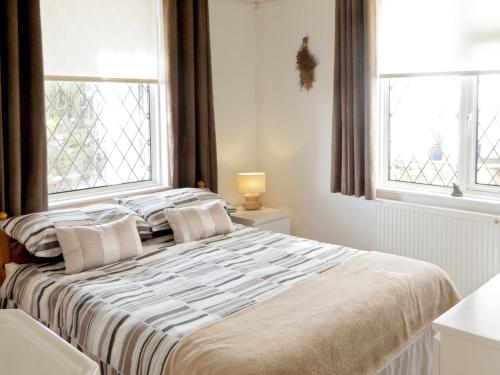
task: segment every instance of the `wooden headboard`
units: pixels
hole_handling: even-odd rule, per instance
[[[0,231],[0,286],[5,278],[5,272],[4,265],[10,262],[10,237],[2,231]],[[7,213],[3,212],[0,212],[0,220],[6,220],[8,217]]]
[[[14,260],[14,248],[12,244],[11,238],[4,232],[0,230],[0,287],[5,279],[5,269],[4,265]],[[32,263],[32,258],[25,258],[17,256],[16,255],[15,260],[16,263]],[[8,218],[8,214],[5,212],[0,212],[0,221],[6,220]],[[201,180],[197,182],[196,187],[201,188],[206,188],[205,182]]]

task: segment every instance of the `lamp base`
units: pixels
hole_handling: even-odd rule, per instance
[[[242,206],[243,206],[245,210],[259,210],[262,206],[262,202],[260,198],[260,194],[258,193],[247,193],[244,195],[245,201]]]

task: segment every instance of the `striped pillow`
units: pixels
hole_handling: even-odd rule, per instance
[[[34,256],[46,258],[59,256],[63,253],[56,235],[55,227],[91,226],[108,223],[129,215],[135,216],[137,232],[144,238],[151,237],[152,233],[150,225],[141,217],[130,209],[126,207],[114,204],[102,204],[79,208],[49,211],[19,216],[8,219],[0,223],[0,227],[6,234],[25,246],[28,251]]]
[[[116,221],[105,224],[94,226],[87,226],[65,227],[55,228],[56,234],[62,249],[65,263],[66,274],[72,274],[118,262],[119,261],[128,259],[142,254],[143,250],[140,237],[136,229],[136,220],[133,215],[129,215]]]
[[[226,234],[234,231],[234,227],[230,218],[221,201],[217,201],[200,206],[177,208],[167,208],[164,212],[173,231],[175,243],[181,243],[198,240],[216,235]]]
[[[206,189],[188,188],[181,188],[179,189],[172,189],[156,193],[145,195],[138,195],[119,199],[119,204],[123,205],[131,209],[143,217],[151,226],[153,232],[157,232],[171,230],[170,226],[164,212],[166,208],[186,207],[204,205],[209,202],[219,201],[222,202],[227,212],[235,212],[236,209],[223,200],[221,196]]]

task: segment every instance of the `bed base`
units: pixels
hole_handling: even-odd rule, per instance
[[[5,264],[6,264],[14,260],[14,251],[13,242],[11,238],[4,232],[0,230],[0,286],[1,286],[6,277],[5,270]],[[24,263],[32,263],[32,261],[28,259],[24,260],[18,257],[15,257],[16,262],[21,264]],[[0,212],[0,221],[6,220],[10,216],[5,212]],[[205,182],[201,180],[197,182],[196,187],[202,189],[206,187]]]

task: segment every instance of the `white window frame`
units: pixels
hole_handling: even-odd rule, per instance
[[[151,180],[111,185],[107,186],[49,194],[49,207],[56,208],[94,202],[107,201],[113,198],[134,194],[153,192],[163,190],[169,188],[168,179],[168,152],[161,152],[167,149],[167,135],[166,126],[162,125],[161,103],[159,81],[155,80],[119,79],[120,80],[112,79],[89,77],[85,78],[79,77],[45,77],[51,80],[65,80],[78,82],[89,81],[115,82],[117,81],[130,83],[135,82],[145,83],[149,84],[150,92],[150,108],[149,114],[151,143],[150,147],[151,159]]]
[[[381,75],[379,82],[379,155],[377,189],[377,197],[383,199],[391,199],[420,204],[478,211],[500,214],[500,187],[476,184],[477,115],[478,103],[477,87],[479,75],[500,74],[500,71],[489,71],[487,72],[466,72],[444,73]],[[445,76],[445,74],[462,77],[461,101],[459,117],[460,125],[460,132],[458,170],[457,182],[464,194],[461,198],[451,197],[452,188],[396,181],[389,180],[390,134],[389,82],[387,78],[398,78],[426,76]]]

